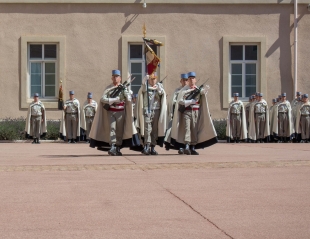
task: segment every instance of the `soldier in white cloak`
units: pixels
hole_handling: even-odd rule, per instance
[[[94,99],[93,101],[93,96],[91,92],[89,92],[87,96],[87,100],[85,101],[81,110],[81,127],[83,131],[83,135],[84,133],[86,138],[86,143],[88,143],[90,142],[89,133],[92,126],[93,122],[97,109],[97,103]]]
[[[234,93],[233,95],[234,99],[230,102],[227,115],[227,123],[226,132],[227,142],[231,142],[232,139],[235,143],[240,143],[240,140],[245,140],[247,139],[246,118],[244,106],[242,101],[239,100],[239,93]]]
[[[188,75],[186,74],[181,74],[180,81],[181,86],[180,86],[177,88],[175,90],[169,103],[168,104],[168,124],[166,133],[165,138],[165,148],[168,150],[170,146],[171,140],[171,131],[172,123],[174,112],[175,110],[179,110],[178,109],[177,105],[176,105],[179,93],[182,89],[184,87],[187,85]]]
[[[296,120],[296,126],[295,126],[297,135],[300,135],[301,140],[300,143],[309,143],[310,141],[310,105],[309,101],[308,94],[304,94],[303,97],[303,101],[297,111]]]
[[[133,147],[141,145],[133,121],[133,114],[131,98],[131,93],[121,82],[121,74],[120,70],[112,70],[112,84],[108,85],[104,91],[96,112],[89,136],[90,138],[90,147],[94,148],[96,147],[100,150],[107,151],[110,156],[121,156],[122,154],[120,150],[125,147]]]
[[[66,137],[68,139],[68,143],[75,143],[79,141],[80,135],[80,104],[78,100],[74,97],[74,91],[69,91],[69,96],[70,98],[64,102],[63,109],[62,118],[60,126],[60,138],[64,139],[64,141]]]
[[[300,105],[300,100],[297,99],[300,99],[302,93],[298,91],[297,93],[296,91],[296,98],[291,101],[292,115],[293,126],[295,142],[297,139],[297,129],[295,127],[296,124],[296,120],[298,108]]]
[[[274,109],[273,123],[273,127],[272,131],[275,138],[276,136],[278,140],[278,143],[285,142],[285,143],[291,140],[293,136],[294,130],[293,131],[292,116],[292,112],[290,103],[286,99],[286,93],[282,93],[281,97],[281,101],[273,107]]]
[[[141,87],[139,91],[136,106],[136,112],[137,118],[135,123],[138,130],[144,142],[144,147],[142,153],[146,155],[155,155],[159,154],[154,150],[156,145],[163,147],[165,132],[166,132],[167,110],[166,93],[161,83],[157,82],[157,76],[155,72],[144,79]],[[148,88],[147,86],[147,82],[148,80]]]
[[[181,90],[178,95],[172,123],[171,136],[171,141],[170,146],[165,148],[178,150],[178,154],[195,155],[200,155],[195,149],[202,149],[210,146],[218,142],[216,133],[210,114],[206,95],[210,86],[205,86],[196,87],[196,72],[188,72],[188,83]]]
[[[34,101],[30,103],[27,114],[25,130],[27,139],[28,138],[33,138],[33,140],[32,144],[40,144],[40,136],[44,136],[47,132],[46,128],[46,113],[44,105],[39,99],[39,94],[35,92],[34,97]]]
[[[267,102],[261,97],[263,97],[263,93],[258,93],[258,97],[257,101],[252,104],[250,111],[250,119],[249,136],[250,140],[256,141],[256,143],[261,143],[268,142],[269,140],[270,133],[269,116],[269,110]]]

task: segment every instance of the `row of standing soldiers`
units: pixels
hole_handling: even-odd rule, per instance
[[[88,99],[81,108],[79,102],[74,96],[74,91],[69,91],[70,97],[64,104],[60,130],[60,138],[67,138],[69,143],[74,143],[79,140],[81,135],[85,134],[86,140],[90,142],[90,146],[99,150],[106,151],[113,156],[122,155],[121,148],[128,147],[133,150],[138,150],[147,155],[157,155],[155,148],[156,144],[162,147],[165,145],[166,150],[173,149],[178,150],[178,154],[197,155],[196,149],[204,148],[217,142],[216,133],[209,112],[206,95],[209,87],[201,85],[200,87],[196,87],[196,72],[191,72],[181,75],[181,86],[176,89],[171,100],[167,100],[166,93],[162,84],[158,82],[156,72],[144,78],[140,89],[137,95],[133,95],[128,87],[131,82],[125,81],[122,85],[121,72],[118,70],[112,70],[112,84],[106,87],[98,104],[92,98],[92,94],[88,93]],[[43,112],[45,112],[43,103],[35,96],[34,101],[30,106],[28,111],[30,115],[34,106],[40,105]],[[37,140],[46,130],[41,127],[40,133],[36,134],[32,131],[38,130],[36,129],[26,131]],[[33,117],[31,115],[29,121],[30,123]],[[42,125],[46,124],[45,119]]]
[[[296,98],[290,103],[286,98],[286,93],[282,93],[278,98],[272,100],[272,106],[269,108],[267,103],[263,98],[263,93],[257,92],[256,94],[249,97],[249,103],[244,107],[243,103],[239,99],[239,93],[233,93],[234,99],[230,104],[228,110],[226,134],[227,136],[227,142],[234,142],[238,143],[242,140],[249,142],[263,143],[264,142],[302,142],[300,143],[310,142],[310,106],[308,98],[308,94],[303,94],[300,92],[296,92]]]

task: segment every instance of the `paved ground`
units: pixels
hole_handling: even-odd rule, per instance
[[[90,148],[85,144],[44,143],[37,145],[26,143],[1,143],[0,151],[0,238],[12,239],[17,238],[71,238],[184,238],[215,239],[220,238],[251,239],[310,238],[310,144],[218,144],[200,152],[199,156],[180,156],[174,151],[166,151],[159,149],[160,156],[144,156],[138,153],[123,150],[124,157],[110,157],[106,153]]]

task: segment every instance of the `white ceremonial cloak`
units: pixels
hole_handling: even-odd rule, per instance
[[[31,124],[31,107],[35,104],[34,100],[29,106],[28,108],[26,120],[25,130],[26,134],[26,138],[27,138],[31,139],[33,135]],[[43,121],[43,122],[41,121],[40,135],[44,137],[47,131],[46,115],[46,111],[44,105],[41,101],[38,101],[38,105],[39,103],[44,110]]]
[[[82,109],[81,110],[81,127],[84,131],[89,130],[91,129],[87,129],[87,126],[85,116],[85,111],[86,107],[93,107],[95,110],[96,113],[98,105],[96,101],[92,100],[92,102],[90,105],[87,100],[86,100],[83,105]]]
[[[276,139],[278,136],[278,106],[284,102],[279,102],[279,103],[274,105],[273,108],[273,119],[271,132]],[[286,137],[290,139],[289,140],[293,138],[294,131],[293,127],[292,110],[289,101],[287,101],[285,102],[288,108],[288,118],[289,118],[288,122],[288,126],[287,133]]]
[[[62,116],[60,124],[60,138],[64,140],[67,134],[66,127],[66,115],[64,110],[62,110]],[[79,101],[75,98],[71,101],[77,105],[78,112],[78,118],[77,131],[76,136],[77,134],[77,141],[79,141],[80,135],[80,105]],[[72,100],[68,99],[64,104]]]
[[[243,101],[238,100],[237,102],[241,102],[242,104],[241,121],[241,129],[240,140],[245,140],[247,139],[247,135],[246,118],[244,106],[242,102]],[[230,111],[233,104],[233,103],[237,103],[234,101],[235,100],[231,101],[228,108],[227,117],[227,121],[226,132],[227,142],[230,142],[231,139],[233,139],[231,127],[230,120]]]
[[[169,102],[168,103],[167,121],[167,128],[164,140],[166,146],[171,144],[171,134],[172,124],[174,112],[176,110],[178,110],[177,101],[178,95],[181,90],[182,90],[183,86],[181,86],[176,89],[175,90]],[[172,106],[175,105],[175,107]]]
[[[248,131],[249,139],[253,140],[257,140],[256,130],[255,119],[255,105],[261,102],[256,101],[256,102],[252,104],[250,108],[249,119],[249,129]],[[264,137],[267,141],[268,143],[270,134],[269,113],[269,110],[267,102],[264,100],[262,100],[264,105],[265,106],[266,106],[265,122]]]
[[[101,150],[107,151],[111,148],[110,143],[110,122],[107,110],[103,108],[104,104],[100,101],[98,105],[97,109],[89,136],[90,140],[90,147],[94,148],[97,147]],[[128,147],[132,149],[140,146],[140,141],[136,130],[134,126],[132,110],[132,102],[126,100],[125,105],[125,116],[123,138],[121,148]],[[105,95],[107,92],[117,87],[111,84],[105,88],[103,95]]]
[[[167,102],[165,90],[163,90],[163,94],[161,96],[161,102],[160,115],[158,121],[158,139],[156,140],[157,144],[161,147],[163,147],[164,139],[166,131],[167,125]],[[144,113],[143,94],[142,90],[143,86],[144,85],[142,85],[139,90],[137,100],[135,106],[135,113],[136,117],[135,126],[137,129],[142,140],[141,144],[143,141],[144,143]],[[162,83],[158,83],[156,84],[160,84],[163,89]]]
[[[301,138],[301,127],[300,125],[301,113],[300,109],[304,106],[306,105],[310,105],[310,104],[309,100],[307,103],[300,104],[300,105],[294,107],[297,107],[296,112],[296,121],[295,128],[297,136],[296,138],[302,139]]]
[[[197,134],[198,140],[196,146],[195,144],[195,149],[202,149],[210,146],[218,142],[216,133],[210,114],[206,94],[200,94],[200,101],[199,114],[197,122]],[[185,134],[185,123],[183,119],[183,114],[178,111],[179,101],[185,97],[183,96],[191,90],[190,86],[185,85],[187,86],[183,87],[179,93],[175,108],[174,114],[172,122],[171,135],[171,143],[165,141],[165,147],[167,150],[172,149],[178,150],[181,148],[185,148],[185,144],[184,140]]]

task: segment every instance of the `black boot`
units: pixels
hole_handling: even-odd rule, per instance
[[[76,139],[74,139],[73,138],[72,143],[76,143]]]
[[[39,138],[37,138],[36,141],[37,144],[40,144]]]
[[[179,154],[184,154],[184,149],[182,148],[181,147],[178,151]]]
[[[36,144],[36,138],[34,138],[32,144]]]
[[[150,149],[149,144],[145,144],[143,151],[142,149],[142,154],[147,155],[151,154],[150,153]]]
[[[234,137],[234,143],[237,143],[237,139],[238,138]]]
[[[260,140],[258,139],[257,138],[256,143],[260,143]]]
[[[73,141],[70,139],[68,139],[68,143],[71,143]]]
[[[185,146],[184,153],[188,155],[191,155],[191,152],[189,144],[186,144]]]
[[[263,139],[260,139],[260,143],[264,143]]]
[[[240,143],[240,139],[241,138],[237,137],[236,142],[239,143]]]
[[[195,150],[195,146],[193,145],[191,145],[191,155],[199,155],[199,153]]]
[[[120,151],[120,146],[116,146],[116,155],[118,156],[122,156],[122,153]]]
[[[117,155],[116,150],[115,144],[112,144],[110,150],[109,149],[108,154],[112,156],[116,156]]]
[[[154,148],[156,147],[152,145],[151,148],[150,154],[153,155],[158,155],[158,154],[155,150]]]

